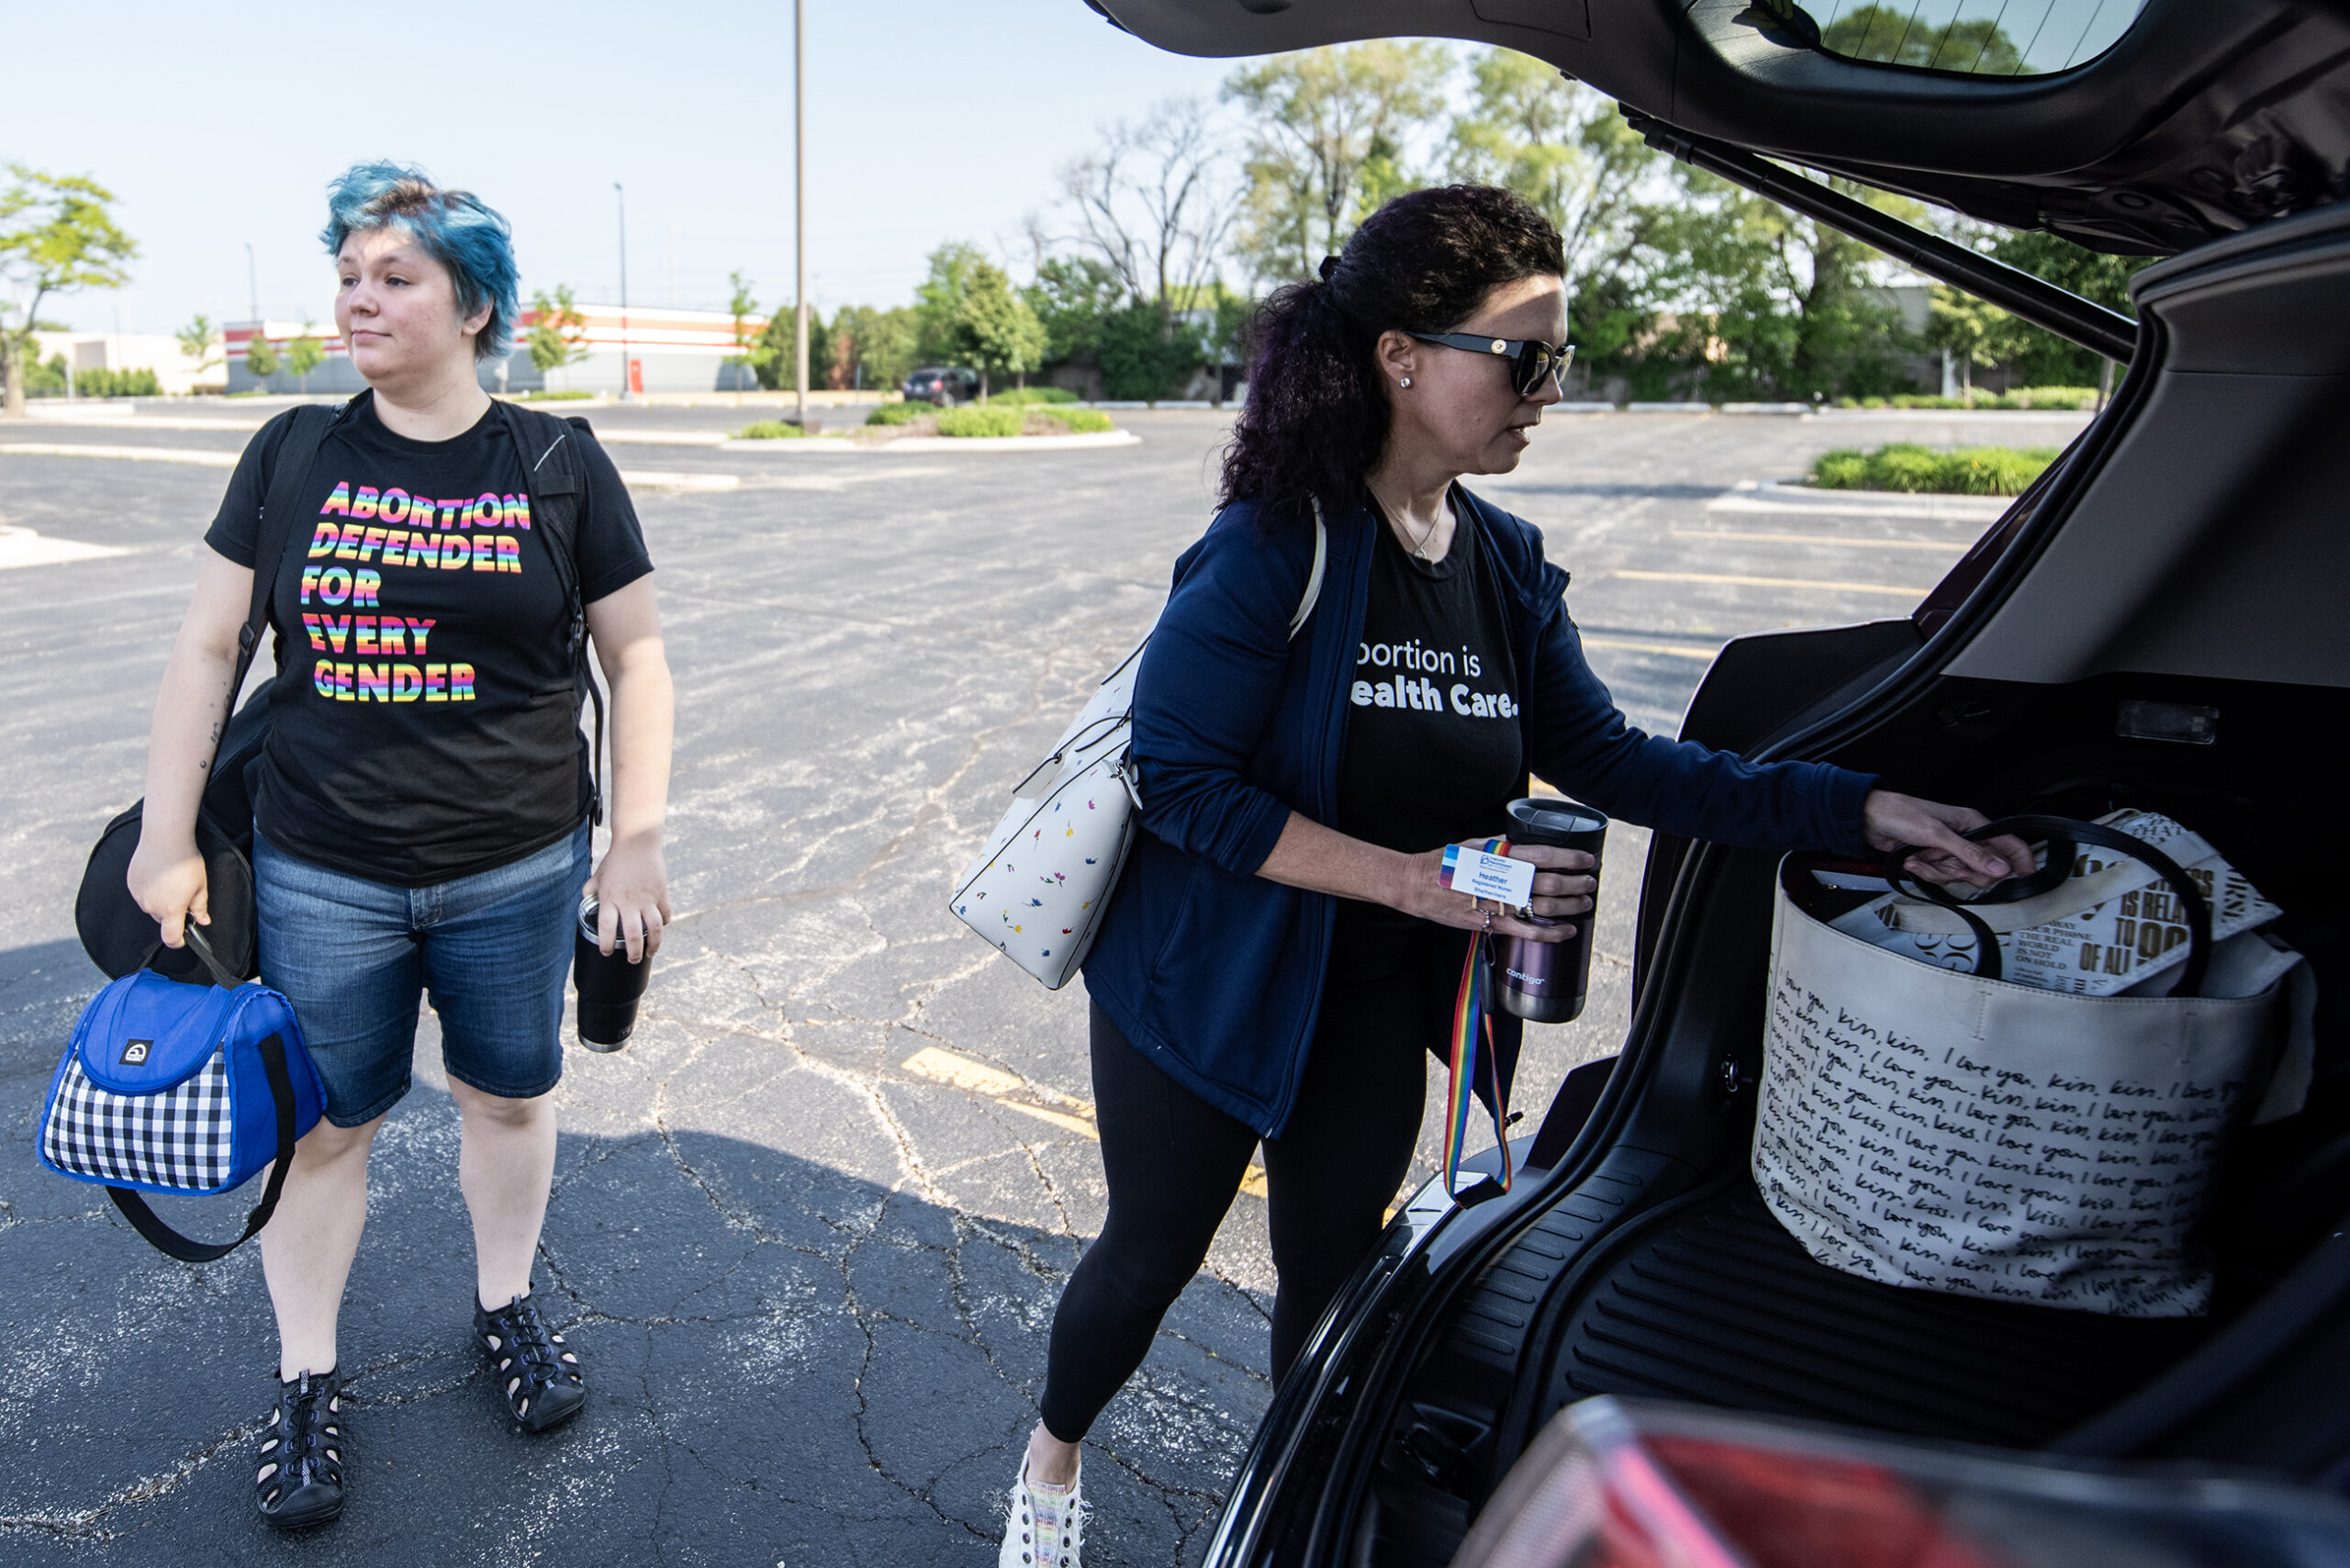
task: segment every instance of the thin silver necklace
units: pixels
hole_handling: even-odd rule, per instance
[[[1366,486],[1383,512],[1393,521],[1398,532],[1410,540],[1412,557],[1424,562],[1429,561],[1425,546],[1441,520],[1441,514],[1431,518],[1424,532],[1416,539],[1410,539],[1407,513],[1400,513],[1382,498],[1366,481]]]

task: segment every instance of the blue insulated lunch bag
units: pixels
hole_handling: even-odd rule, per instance
[[[85,1007],[51,1084],[42,1116],[39,1149],[43,1163],[62,1176],[106,1185],[118,1207],[143,1237],[169,1256],[192,1264],[215,1260],[260,1231],[274,1210],[297,1139],[317,1123],[325,1107],[325,1089],[289,1003],[282,994],[255,981],[229,988],[174,980],[142,968],[112,981]],[[265,1190],[236,1239],[212,1245],[184,1237],[156,1215],[139,1193],[213,1194],[233,1190],[274,1160]]]

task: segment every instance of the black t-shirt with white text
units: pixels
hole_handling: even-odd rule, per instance
[[[1362,638],[1348,685],[1349,716],[1339,773],[1337,828],[1348,835],[1405,853],[1420,853],[1445,844],[1502,834],[1507,826],[1506,808],[1524,782],[1526,764],[1503,591],[1470,509],[1461,505],[1451,545],[1439,562],[1416,560],[1383,522],[1372,557]],[[1344,902],[1346,923],[1413,924],[1406,916],[1375,906]]]
[[[323,442],[313,465],[272,599],[280,666],[271,692],[272,731],[256,782],[256,824],[274,846],[298,858],[369,880],[416,888],[476,874],[525,857],[576,829],[591,795],[569,646],[570,606],[544,525],[533,528],[528,469],[497,406],[464,433],[444,442],[412,441],[386,429],[364,394]],[[586,474],[574,547],[583,603],[591,603],[652,570],[635,513],[615,468],[593,440],[577,441],[578,465]],[[260,511],[289,420],[267,425],[242,454],[206,542],[229,561],[252,566]]]

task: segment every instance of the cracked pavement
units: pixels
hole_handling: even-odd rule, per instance
[[[909,1564],[987,1562],[1042,1374],[1052,1304],[1103,1211],[1079,986],[1048,994],[946,914],[947,886],[1092,681],[1132,645],[1162,601],[1169,564],[1208,519],[1219,415],[1121,414],[1145,443],[1117,450],[961,456],[664,450],[662,467],[742,475],[739,489],[640,494],[681,700],[669,855],[677,914],[634,1040],[614,1056],[570,1051],[559,1095],[563,1132],[538,1285],[589,1372],[587,1414],[545,1438],[516,1434],[469,1339],[470,1236],[455,1185],[456,1123],[425,1014],[414,1091],[386,1123],[373,1168],[370,1219],[341,1321],[354,1482],[342,1520],[308,1537],[276,1538],[252,1516],[249,1454],[266,1408],[274,1346],[256,1248],[201,1269],[168,1261],[137,1238],[95,1188],[62,1182],[35,1162],[32,1124],[73,1018],[101,980],[72,935],[72,895],[96,830],[140,790],[147,711],[225,475],[219,468],[29,454],[0,458],[0,524],[126,552],[0,571],[0,761],[10,803],[0,843],[17,895],[16,940],[0,952],[0,1557],[9,1562]],[[1722,637],[1775,625],[1902,612],[1895,599],[1663,583],[1638,570],[1689,556],[1674,533],[1703,534],[1708,572],[1761,571],[1695,523],[1796,525],[1712,510],[1738,481],[1789,476],[1823,447],[1936,433],[1818,421],[1615,417],[1546,425],[1520,474],[1483,487],[1547,529],[1597,664],[1638,721],[1670,729]],[[1270,1268],[1259,1197],[1244,1193],[1138,1377],[1096,1427],[1087,1474],[1096,1564],[1193,1562],[1265,1404]],[[1612,838],[1591,1011],[1576,1025],[1532,1030],[1516,1102],[1535,1120],[1566,1070],[1612,1049],[1625,1025],[1641,832]],[[1907,532],[1927,549],[1830,552],[1796,569],[1840,582],[1930,582],[1978,524],[1810,521],[1801,527]],[[242,435],[0,429],[0,438],[237,449]],[[220,1233],[249,1199],[173,1205],[187,1227]],[[602,410],[599,426],[692,424],[673,411]],[[2070,433],[2036,426],[1997,437],[2031,444]],[[1418,1170],[1433,1170],[1435,1095]]]

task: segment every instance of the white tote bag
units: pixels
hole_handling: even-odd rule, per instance
[[[1013,805],[959,878],[948,905],[953,913],[1052,991],[1061,989],[1082,963],[1132,844],[1140,802],[1128,763],[1133,689],[1147,635],[1104,679],[1046,759],[1015,788]],[[1292,641],[1318,602],[1326,562],[1326,532],[1318,500],[1314,504],[1315,550],[1305,590],[1288,627]]]
[[[1751,1164],[1764,1203],[1819,1263],[1891,1284],[2129,1316],[2188,1316],[2208,1310],[2213,1279],[2189,1236],[2210,1200],[2224,1140],[2255,1103],[2280,1035],[2282,973],[2299,959],[2249,931],[2215,948],[2196,879],[2157,851],[2143,850],[2160,863],[2187,937],[2177,988],[2201,995],[2077,994],[1956,971],[1840,931],[1798,905],[1812,874],[1800,857],[1788,857],[1777,878],[1762,1080]],[[2109,829],[2053,819],[2012,819],[1969,836],[2003,831],[2102,844]],[[2004,944],[1986,925],[1975,934],[1995,955]]]

